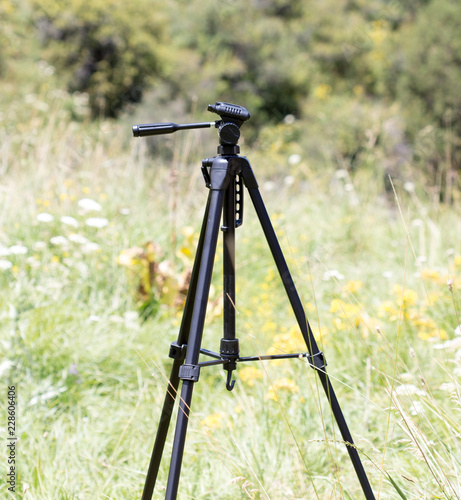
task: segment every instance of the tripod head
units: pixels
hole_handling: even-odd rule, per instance
[[[250,113],[243,107],[238,105],[222,102],[217,102],[213,105],[208,105],[207,110],[219,115],[221,119],[214,122],[207,122],[188,124],[164,123],[157,123],[136,125],[132,127],[134,137],[140,137],[173,133],[178,130],[190,129],[207,128],[214,126],[218,131],[221,149],[217,151],[223,154],[227,152],[235,152],[233,148],[237,146],[237,143],[240,136],[240,128],[250,117]]]

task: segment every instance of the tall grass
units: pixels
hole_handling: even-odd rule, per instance
[[[168,348],[177,335],[182,310],[157,296],[156,312],[143,321],[139,316],[139,282],[145,269],[142,258],[133,266],[121,266],[118,257],[127,249],[155,241],[160,247],[153,259],[167,262],[173,290],[176,277],[191,264],[207,193],[200,175],[200,157],[213,155],[194,131],[173,139],[171,162],[150,155],[147,141],[130,139],[130,117],[117,122],[90,123],[68,120],[64,106],[72,97],[48,93],[28,96],[29,111],[20,121],[2,121],[0,246],[3,269],[0,273],[1,371],[4,384],[18,387],[18,497],[34,499],[140,498],[169,372]],[[460,318],[461,234],[457,210],[433,204],[411,186],[396,185],[394,194],[386,197],[368,181],[349,178],[347,172],[324,171],[320,176],[300,165],[300,175],[284,175],[284,165],[269,179],[260,161],[272,159],[255,151],[254,171],[314,331],[326,355],[329,373],[375,492],[380,499],[461,498],[460,398],[461,354]],[[298,360],[239,365],[235,390],[227,393],[221,368],[204,369],[195,390],[180,486],[180,498],[346,498],[361,498],[361,491],[316,375],[305,362]],[[246,203],[244,226],[237,231],[237,316],[242,355],[306,351],[252,208]],[[223,261],[218,253],[203,346],[216,351],[221,337],[220,272]],[[161,499],[168,472],[169,440],[154,496]],[[5,458],[0,481],[1,497],[16,497],[7,491]],[[0,417],[6,422],[5,397]]]

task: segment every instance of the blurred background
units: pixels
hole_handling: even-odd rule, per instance
[[[450,203],[457,197],[458,185],[461,80],[459,64],[460,42],[457,32],[460,13],[459,3],[447,0],[375,1],[238,1],[162,2],[140,1],[133,4],[115,1],[80,2],[2,1],[2,40],[1,63],[3,99],[19,98],[18,93],[36,93],[49,102],[50,89],[58,89],[67,95],[66,106],[70,119],[79,121],[121,117],[130,112],[130,118],[157,121],[194,117],[203,119],[208,101],[225,100],[247,106],[253,117],[246,130],[245,139],[288,169],[288,157],[299,154],[306,171],[321,171],[327,168],[345,169],[354,174],[371,170],[374,181],[388,187],[387,176],[392,175],[394,182],[419,181],[432,195]]]
[[[215,155],[218,138],[215,130],[186,131],[155,138],[132,138],[131,126],[138,123],[212,121],[218,117],[205,111],[209,102],[226,101],[247,107],[252,118],[242,126],[241,151],[250,160],[316,337],[327,357],[329,372],[377,498],[461,498],[460,484],[461,276],[460,168],[461,148],[461,3],[454,0],[138,0],[134,3],[120,0],[0,0],[0,376],[18,389],[16,493],[8,490],[6,458],[1,459],[0,497],[37,499],[140,498],[170,367],[169,344],[176,339],[207,194],[200,171],[201,159]],[[360,488],[312,369],[299,360],[238,367],[234,392],[225,391],[225,373],[219,368],[205,369],[195,390],[179,498],[294,498],[361,498]],[[245,204],[244,226],[237,231],[237,306],[242,355],[305,351],[303,344],[250,203]],[[217,351],[222,329],[221,252],[217,253],[203,346]],[[168,469],[168,447],[154,498],[163,498]],[[7,408],[2,400],[1,419],[7,422]]]

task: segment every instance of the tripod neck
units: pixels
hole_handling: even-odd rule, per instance
[[[240,152],[240,147],[237,145],[219,145],[217,149],[217,151],[218,155],[223,156],[227,156],[238,155]]]

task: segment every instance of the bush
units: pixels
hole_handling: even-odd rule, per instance
[[[45,55],[49,61],[67,74],[69,91],[88,92],[92,111],[95,116],[115,117],[126,104],[140,101],[145,89],[153,84],[162,71],[162,41],[164,37],[164,17],[158,5],[154,10],[147,0],[140,0],[136,2],[125,2],[121,0],[100,0],[89,3],[82,0],[73,0],[69,2],[38,1],[32,0],[34,8],[34,19],[41,38],[46,47]]]
[[[397,86],[397,97],[404,103],[409,135],[415,146],[415,159],[433,174],[435,183],[438,184],[443,197],[449,199],[453,196],[461,159],[461,40],[459,36],[459,26],[461,22],[461,3],[449,0],[441,0],[429,4],[419,12],[415,22],[399,34],[401,57],[397,62],[400,66],[400,74]]]

